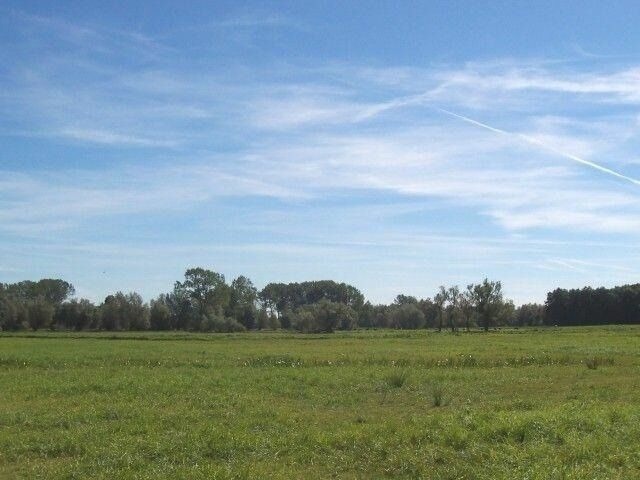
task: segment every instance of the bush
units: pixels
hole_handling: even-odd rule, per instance
[[[308,333],[315,331],[316,327],[316,320],[312,312],[306,309],[302,309],[296,313],[290,316],[291,322],[291,326],[296,330],[301,332]]]
[[[265,309],[261,309],[258,313],[257,318],[256,328],[261,330],[265,329],[274,330],[281,328],[281,324],[279,318],[273,313],[268,313]]]
[[[291,322],[291,326],[295,329],[302,332],[322,333],[323,332],[330,333],[337,329],[344,330],[350,330],[356,328],[358,316],[354,309],[344,304],[323,299],[317,303],[300,308],[294,314],[290,314]]]
[[[200,331],[207,332],[211,332],[226,333],[246,331],[246,328],[236,320],[232,318],[217,314],[211,314],[207,315],[203,315],[201,320]]]

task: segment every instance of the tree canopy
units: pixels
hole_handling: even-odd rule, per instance
[[[270,283],[259,291],[249,278],[241,275],[227,283],[223,274],[204,268],[196,267],[187,269],[182,280],[176,281],[172,291],[160,295],[146,304],[137,292],[117,292],[108,296],[98,306],[86,299],[74,298],[75,290],[72,284],[60,279],[26,280],[11,284],[0,283],[0,330],[32,329],[107,330],[179,330],[228,332],[285,328],[305,332],[329,332],[359,328],[386,328],[407,329],[434,328],[441,330],[445,325],[453,331],[478,327],[484,330],[499,326],[588,325],[615,323],[640,323],[640,284],[610,288],[556,289],[548,294],[545,304],[525,304],[516,308],[512,301],[504,298],[501,282],[487,279],[462,289],[457,286],[441,286],[432,298],[421,298],[399,293],[391,304],[375,305],[365,300],[364,295],[354,286],[329,280],[309,281],[294,283]]]

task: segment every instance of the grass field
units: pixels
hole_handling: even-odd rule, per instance
[[[570,329],[526,329],[456,335],[436,332],[370,331],[315,336],[274,333],[224,335],[168,334],[93,334],[49,333],[0,335],[0,478],[316,478],[621,479],[640,478],[640,327],[587,328]]]

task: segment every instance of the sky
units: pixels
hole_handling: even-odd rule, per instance
[[[223,273],[229,281],[244,273],[260,288],[267,283],[331,279],[356,285],[372,302],[389,302],[399,293],[430,298],[439,285],[466,285],[486,278],[502,281],[505,295],[518,303],[545,301],[547,292],[558,287],[609,286],[640,282],[640,3],[588,1],[270,2],[216,1],[39,2],[3,0],[0,4],[0,282],[60,277],[76,285],[77,296],[99,301],[114,291],[138,291],[147,300],[170,290],[188,267],[201,266]]]

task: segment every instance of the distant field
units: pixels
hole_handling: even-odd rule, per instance
[[[370,331],[316,335],[254,333],[229,335],[170,333],[75,334],[71,333],[0,334],[0,478],[184,478],[319,478],[618,479],[640,478],[640,327],[586,328],[568,329],[526,329],[453,335],[449,333],[392,331]]]

